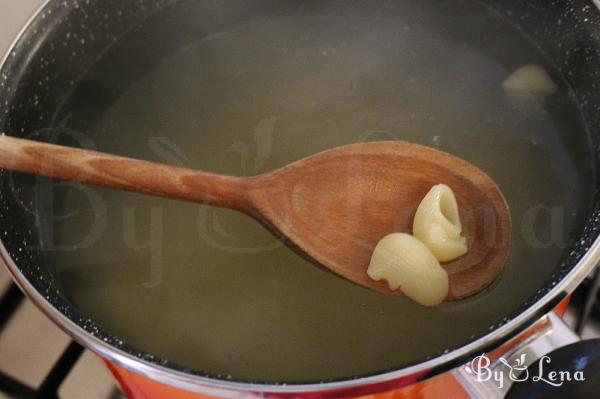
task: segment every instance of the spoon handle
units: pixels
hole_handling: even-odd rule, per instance
[[[246,194],[251,182],[251,178],[228,176],[140,160],[93,151],[0,135],[0,167],[11,170],[82,182],[94,185],[201,203],[205,203],[243,211],[249,208]]]

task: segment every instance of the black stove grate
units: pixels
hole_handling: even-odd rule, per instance
[[[30,386],[0,371],[0,391],[6,394],[17,398],[30,399],[58,399],[58,390],[80,357],[83,352],[83,347],[76,342],[72,341],[57,360],[52,367],[40,385],[36,388]],[[15,284],[11,284],[2,296],[0,300],[0,334],[6,326],[24,299],[24,296]]]

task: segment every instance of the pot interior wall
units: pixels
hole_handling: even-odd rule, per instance
[[[110,1],[94,4],[51,2],[19,41],[0,74],[0,125],[6,134],[23,135],[120,154],[225,173],[248,175],[264,172],[326,148],[366,140],[401,139],[438,147],[473,162],[496,180],[508,199],[514,223],[511,254],[505,272],[492,287],[471,299],[426,309],[406,300],[370,292],[307,263],[279,243],[253,221],[230,211],[3,172],[1,202],[2,240],[18,267],[54,306],[95,335],[146,360],[220,378],[288,382],[340,379],[399,368],[463,345],[521,312],[567,273],[597,236],[595,210],[595,149],[600,103],[598,99],[598,11],[586,2],[503,2],[502,9],[491,1],[414,1],[317,1],[233,1],[217,6],[212,2],[185,1],[132,4]],[[501,84],[518,67],[534,64],[546,69],[559,90],[548,98],[508,95]]]

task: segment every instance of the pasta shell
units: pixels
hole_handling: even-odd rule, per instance
[[[423,305],[430,306],[439,304],[446,298],[449,288],[449,282],[447,273],[440,265],[438,261],[427,247],[413,236],[403,233],[393,233],[386,236],[379,241],[373,253],[367,272],[370,277],[375,280],[386,280],[391,290],[400,289],[406,296]]]
[[[436,258],[441,262],[445,262],[450,261],[464,255],[467,251],[467,242],[465,238],[461,236],[462,227],[459,215],[457,202],[453,192],[447,185],[443,184],[434,185],[421,202],[416,212],[413,223],[413,235],[424,243],[431,251]]]

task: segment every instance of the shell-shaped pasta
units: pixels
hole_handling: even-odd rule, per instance
[[[504,81],[502,85],[505,90],[510,93],[516,94],[528,92],[532,95],[546,97],[556,92],[558,88],[556,84],[545,69],[537,65],[525,65],[520,67],[516,70]]]
[[[439,304],[446,298],[449,288],[449,282],[447,273],[440,265],[438,261],[428,248],[420,241],[411,235],[403,233],[393,233],[386,236],[379,241],[373,253],[367,273],[373,280],[386,280],[391,290],[400,289],[406,296],[423,305],[430,306]]]
[[[447,185],[442,184],[434,185],[421,202],[416,212],[413,223],[413,235],[424,243],[431,251],[436,258],[441,262],[450,261],[459,257],[467,252],[467,242],[465,238],[461,236],[462,229],[459,215],[457,202],[453,192]]]

